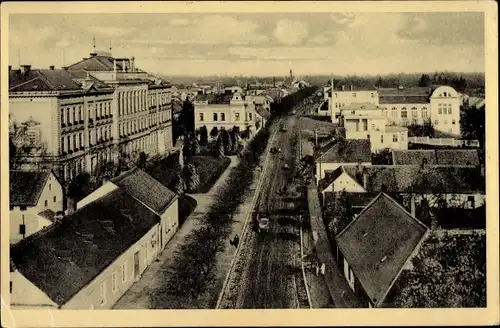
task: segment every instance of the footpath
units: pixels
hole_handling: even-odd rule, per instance
[[[309,281],[311,297],[313,299],[313,308],[319,307],[326,302],[326,297],[324,293],[324,288],[325,284],[333,302],[333,307],[338,308],[362,308],[362,304],[350,288],[342,273],[338,267],[331,250],[330,242],[327,235],[327,232],[322,220],[322,212],[317,190],[313,180],[312,180],[307,189],[308,204],[310,216],[311,231],[317,232],[317,240],[315,245],[316,255],[319,261],[325,264],[325,272],[324,276],[316,276],[312,274],[306,275]],[[317,303],[314,304],[315,298]]]

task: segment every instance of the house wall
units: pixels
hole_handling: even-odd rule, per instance
[[[371,152],[374,153],[379,151],[385,148],[389,148],[393,150],[408,150],[408,130],[404,131],[391,132],[383,131],[377,131],[371,132],[370,136]]]
[[[374,105],[378,105],[379,101],[379,96],[377,91],[349,91],[351,90],[342,91],[334,90],[333,94],[329,97],[330,103],[329,101],[330,111],[332,114],[332,118],[333,120],[336,114],[340,113],[340,109],[353,103],[370,103]],[[348,86],[345,87],[348,89]]]
[[[151,247],[151,243],[158,235],[158,224],[156,224],[138,241],[123,253],[93,280],[80,291],[70,300],[62,306],[62,309],[111,309],[117,301],[130,287],[136,280],[134,273],[134,254],[139,251],[139,274],[137,280],[150,263],[154,260],[156,253],[147,252],[146,249]],[[112,278],[113,272],[116,272],[116,292],[112,291]],[[105,292],[105,302],[101,303],[101,283]],[[122,265],[125,264],[125,275],[122,275]]]
[[[63,210],[63,198],[64,196],[62,186],[53,174],[50,174],[42,191],[40,197],[36,206],[26,208],[26,210],[21,210],[20,206],[14,206],[10,212],[10,244],[16,243],[20,240],[42,229],[47,226],[53,223],[37,214],[43,211],[49,209],[56,213]],[[24,236],[20,234],[20,225],[25,224],[25,234]]]
[[[24,309],[40,309],[41,307],[50,309],[51,308],[57,308],[57,304],[54,302],[44,293],[17,270],[10,273],[10,282],[12,287],[12,291],[10,294],[10,307],[15,310]]]
[[[347,192],[360,193],[366,192],[364,188],[356,181],[351,178],[350,176],[345,173],[342,173],[333,183],[324,190],[322,192],[324,196],[325,191],[326,192],[337,192],[341,191],[345,189]]]
[[[161,223],[158,227],[158,235],[163,234],[162,243],[160,246],[160,252],[171,239],[179,228],[179,217],[178,200],[175,200],[169,207],[161,216]]]
[[[336,169],[341,166],[355,166],[359,163],[330,163],[316,161],[316,181],[319,182],[319,180],[324,178],[325,176],[326,171],[332,171]],[[362,162],[361,164],[364,166],[372,166],[371,162]]]
[[[460,135],[460,98],[457,92],[452,88],[448,86],[442,86],[433,91],[431,98],[431,117],[433,125],[436,130],[457,135]],[[444,111],[444,107],[449,110]]]

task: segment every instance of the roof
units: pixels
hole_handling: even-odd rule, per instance
[[[423,239],[428,229],[394,200],[384,193],[380,193],[336,238],[337,244],[346,260],[349,264],[370,300],[376,305],[382,302],[407,261]]]
[[[385,132],[389,133],[393,133],[402,132],[408,131],[408,128],[394,125],[386,125],[385,128]]]
[[[37,234],[35,238],[29,237],[12,247],[10,255],[18,270],[30,281],[59,305],[67,303],[72,297],[86,286],[125,251],[139,240],[159,222],[160,218],[122,190],[117,189],[101,198],[83,207],[67,217],[60,223],[56,223],[50,226],[44,234]]]
[[[263,107],[261,105],[257,105],[256,107],[255,105],[255,111],[262,117],[266,119],[267,119],[271,116],[269,112]]]
[[[422,164],[423,157],[427,159],[427,165],[469,166],[468,165],[474,166],[479,165],[479,158],[478,151],[474,149],[429,149],[427,150],[403,150],[393,151],[393,161],[394,165],[418,165]]]
[[[145,172],[136,167],[110,180],[110,181],[147,206],[157,213],[162,214],[177,196],[175,193],[149,175]]]
[[[335,85],[334,86],[335,91],[355,91],[353,92],[364,91],[376,91],[377,89],[374,85],[364,86],[348,85],[340,83]],[[342,86],[345,86],[345,90],[342,90]],[[352,86],[352,90],[351,89]]]
[[[73,70],[99,71],[114,71],[114,58],[109,56],[97,55],[89,58],[84,58],[84,59],[76,63],[69,66],[68,69]],[[128,57],[127,59],[117,58],[116,61],[116,65],[117,71],[122,71],[123,67],[122,65],[124,60],[128,62],[129,61]]]
[[[359,159],[363,162],[371,162],[371,145],[369,139],[361,139],[357,140],[345,140],[346,145],[344,149],[339,148],[339,142],[334,145],[321,156],[317,159],[323,162],[334,163],[356,163]]]
[[[418,165],[422,164],[422,161],[425,157],[427,160],[427,164],[432,165],[437,164],[436,156],[435,154],[435,150],[393,150],[393,161],[394,165]]]
[[[9,92],[25,92],[34,91],[38,92],[61,91],[78,91],[82,90],[81,86],[75,81],[70,73],[62,69],[54,70],[49,70],[31,69],[23,74],[20,70],[13,70],[9,71]]]
[[[56,213],[53,211],[49,209],[47,209],[39,213],[38,214],[38,215],[52,222],[54,222],[54,220]]]
[[[40,171],[36,172],[17,170],[10,170],[10,175],[9,179],[10,185],[10,206],[36,206],[50,174],[50,171]]]
[[[481,175],[480,169],[473,167],[427,166],[423,169],[417,165],[399,165],[397,166],[368,166],[363,169],[367,175],[367,185],[365,189],[368,191],[380,191],[384,188],[389,192],[412,193],[424,193],[426,194],[439,193],[470,194],[471,193],[484,193],[485,189],[485,182]],[[355,176],[356,167],[345,167],[346,171]]]
[[[405,88],[401,89],[397,88],[379,88],[379,104],[402,104],[425,103],[429,103],[433,88],[415,87],[410,88]]]
[[[474,149],[436,149],[436,153],[437,163],[441,165],[453,165],[457,166],[462,165],[479,165],[479,158],[478,151]]]
[[[231,94],[200,94],[196,96],[195,101],[207,101],[209,105],[210,104],[230,104],[233,95]]]

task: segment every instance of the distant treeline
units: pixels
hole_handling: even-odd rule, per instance
[[[303,78],[314,85],[321,86],[329,84],[332,78],[337,85],[343,84],[361,87],[373,86],[382,87],[396,87],[401,86],[405,87],[426,86],[433,84],[440,84],[451,85],[459,91],[467,93],[471,95],[484,95],[484,88],[485,82],[484,73],[439,72],[432,72],[428,73],[408,73],[392,74],[373,76],[351,75],[345,76],[335,75],[331,76],[327,75],[318,75],[304,76]],[[210,85],[220,81],[226,85],[239,85],[243,88],[247,83],[252,84],[256,82],[272,84],[273,80],[277,82],[290,78],[284,76],[268,77],[246,76],[214,76],[196,77],[194,76],[176,77],[162,76],[175,85],[187,86],[193,83]]]

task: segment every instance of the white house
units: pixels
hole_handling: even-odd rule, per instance
[[[262,128],[271,114],[261,106],[256,106],[252,100],[247,100],[244,96],[237,92],[234,93],[218,95],[214,94],[197,96],[194,103],[195,111],[194,120],[195,118],[195,129],[197,130],[203,126],[206,127],[209,133],[215,128],[219,130],[223,129],[230,130],[236,126],[241,131],[249,129],[252,136]]]
[[[379,101],[378,97],[378,93],[375,87],[366,88],[362,88],[356,87],[352,85],[341,85],[333,87],[333,92],[329,93],[329,104],[330,114],[332,121],[337,124],[341,109],[353,103],[368,103],[374,105],[378,105]]]
[[[341,166],[356,166],[360,161],[363,166],[367,166],[371,165],[371,148],[370,141],[366,139],[359,139],[355,140],[346,140],[344,146],[338,143],[333,146],[315,159],[316,173],[316,181],[319,182],[319,180],[324,178],[327,171],[333,171]]]
[[[38,172],[15,170],[11,170],[9,179],[10,211],[10,243],[13,244],[39,231],[52,224],[55,221],[56,213],[63,211],[63,189],[60,182],[51,171]]]
[[[79,203],[75,212],[47,228],[44,232],[28,237],[11,248],[10,300],[12,308],[19,309],[111,309],[115,303],[141,275],[156,256],[162,250],[178,228],[178,212],[177,195],[138,169],[129,171],[107,183]]]
[[[343,107],[340,111],[340,120],[346,131],[346,139],[369,139],[371,146],[371,152],[375,153],[380,150],[386,148],[401,150],[406,150],[408,147],[408,129],[404,127],[387,125],[389,122],[384,112],[384,108],[368,103],[353,103]]]
[[[337,251],[336,259],[350,287],[367,308],[378,307],[382,306],[394,283],[403,269],[409,266],[411,258],[416,255],[420,246],[427,236],[429,229],[413,215],[408,212],[396,201],[384,193],[380,193],[354,219],[347,227],[336,236]]]

